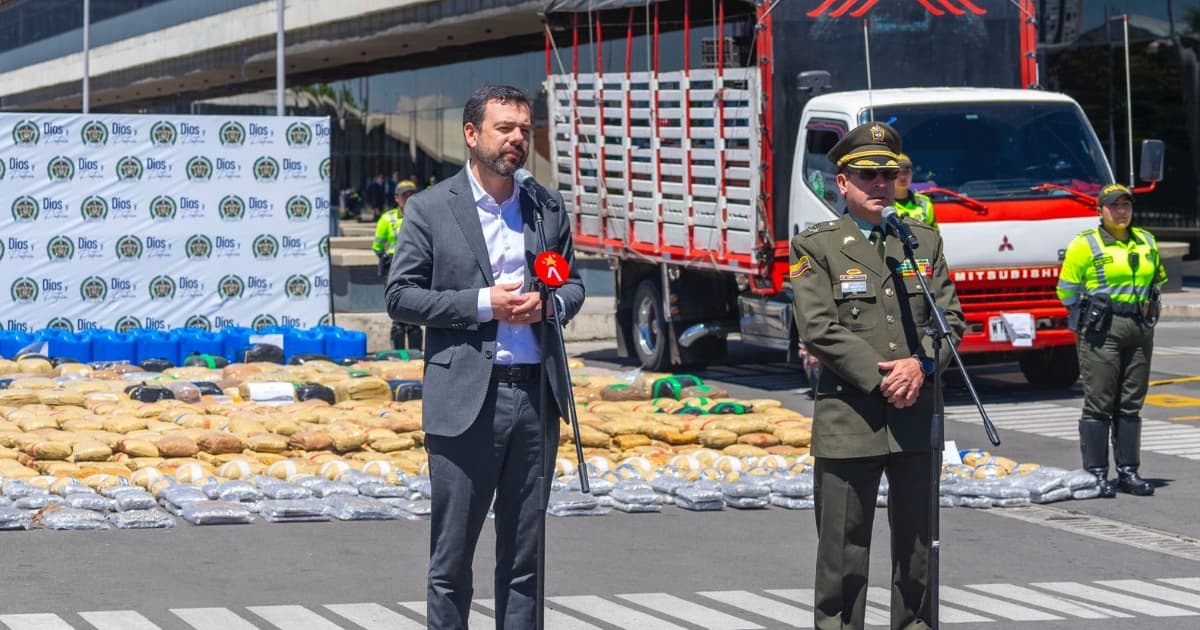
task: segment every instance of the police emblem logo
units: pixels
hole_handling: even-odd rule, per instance
[[[312,130],[306,123],[300,122],[295,122],[288,126],[285,133],[286,140],[289,146],[306,146],[310,145],[313,137]]]
[[[321,258],[325,259],[329,258],[329,253],[330,245],[329,236],[323,236],[320,240],[318,246],[318,251]]]
[[[305,196],[297,195],[288,199],[285,205],[286,216],[289,220],[296,221],[301,221],[309,219],[312,213],[312,203]]]
[[[277,239],[271,235],[267,234],[263,234],[256,237],[252,244],[252,251],[256,259],[272,259],[277,256],[279,249],[279,245]]]
[[[116,241],[115,248],[118,259],[126,260],[129,259],[137,259],[141,257],[143,252],[143,244],[140,238],[134,235],[124,235]]]
[[[0,260],[2,260],[4,256],[5,252],[5,246],[2,240],[0,240]]]
[[[172,123],[165,121],[160,121],[152,125],[149,133],[152,144],[156,146],[169,146],[174,145],[177,139],[178,135],[176,127]]]
[[[871,126],[869,130],[873,141],[878,143],[882,143],[885,137],[885,133],[884,128],[876,124]]]
[[[245,203],[241,198],[235,195],[230,195],[221,199],[218,205],[219,209],[220,219],[228,221],[234,221],[241,220],[245,214]]]
[[[109,211],[109,206],[107,200],[100,196],[93,195],[84,199],[80,205],[80,211],[84,221],[100,221],[106,218]]]
[[[47,254],[50,261],[59,261],[70,260],[73,256],[75,252],[75,247],[74,243],[70,238],[62,236],[57,236],[49,240],[47,247]]]
[[[96,302],[106,300],[108,289],[108,285],[103,278],[96,276],[89,276],[82,281],[80,285],[80,293],[81,297],[84,302]]]
[[[104,123],[97,121],[90,121],[81,127],[81,140],[84,145],[93,147],[98,146],[102,146],[106,144],[109,136],[109,132],[107,127]]]
[[[196,314],[188,317],[184,324],[184,328],[193,328],[208,331],[212,331],[212,324],[207,316]]]
[[[322,181],[327,181],[330,179],[331,171],[331,162],[330,158],[326,158],[321,161],[319,168],[319,175]]]
[[[36,145],[40,139],[40,129],[36,123],[28,120],[21,120],[12,128],[12,137],[15,144],[19,146],[29,146]]]
[[[56,156],[49,161],[47,167],[47,173],[50,180],[56,182],[68,181],[72,179],[75,171],[75,166],[73,162],[70,158],[63,156]]]
[[[277,325],[277,320],[274,316],[267,314],[258,314],[252,321],[250,327],[256,331],[260,331],[267,328]]]
[[[115,330],[120,333],[126,333],[132,330],[141,328],[142,324],[139,318],[132,316],[124,316],[119,318],[114,326]]]
[[[6,174],[6,168],[4,160],[0,160],[0,180],[4,180],[3,179]]]
[[[152,278],[148,286],[150,298],[152,300],[168,300],[174,298],[176,291],[176,283],[171,277],[164,275],[160,275]]]
[[[117,175],[119,180],[140,179],[143,173],[143,166],[141,161],[137,157],[131,156],[125,156],[120,159],[116,166]]]
[[[218,283],[218,296],[223,299],[235,298],[239,298],[243,295],[245,287],[244,281],[237,275],[230,274],[221,278]]]
[[[56,317],[49,320],[46,324],[45,328],[50,329],[64,330],[68,332],[74,332],[74,327],[69,319],[62,317]]]
[[[30,196],[22,196],[13,201],[11,208],[12,215],[15,221],[20,222],[29,222],[36,221],[38,217],[40,208],[36,199]]]
[[[177,203],[172,197],[165,195],[160,195],[151,200],[149,207],[150,216],[152,220],[169,220],[174,219],[177,213]]]
[[[34,279],[27,277],[18,277],[10,286],[10,295],[13,302],[21,304],[28,304],[36,301],[39,294],[39,285]]]
[[[207,180],[211,178],[213,170],[213,166],[210,160],[203,156],[195,156],[188,160],[185,169],[189,180]]]
[[[188,238],[185,244],[185,252],[189,259],[207,259],[211,256],[213,248],[211,240],[206,236],[197,234]]]
[[[311,281],[305,276],[300,274],[295,274],[288,277],[285,283],[285,290],[287,299],[303,299],[309,297],[312,287]]]
[[[253,165],[253,171],[255,179],[259,181],[272,181],[278,178],[280,168],[278,163],[275,159],[268,156],[264,156],[256,159]]]
[[[230,121],[225,123],[219,128],[218,135],[220,143],[225,146],[239,146],[243,145],[246,137],[246,132],[243,126],[239,123],[235,121]]]

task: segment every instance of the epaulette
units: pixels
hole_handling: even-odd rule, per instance
[[[800,232],[799,236],[806,236],[818,233],[837,229],[839,224],[839,220],[832,220],[825,222],[814,224]]]

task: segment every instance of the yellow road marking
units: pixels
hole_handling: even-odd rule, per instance
[[[1197,398],[1172,394],[1151,394],[1146,396],[1145,403],[1156,406],[1172,408],[1181,407],[1200,406],[1200,398]]]
[[[1148,386],[1156,386],[1200,381],[1200,376],[1190,376],[1188,377],[1181,377],[1150,381]]]
[[[1200,420],[1200,415],[1194,415],[1190,416],[1185,416],[1173,417],[1169,419],[1172,421],[1196,421]]]

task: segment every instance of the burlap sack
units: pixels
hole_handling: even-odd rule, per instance
[[[157,440],[156,445],[160,455],[164,457],[193,457],[200,451],[199,447],[194,439],[180,432],[174,434],[163,436]]]
[[[217,455],[235,453],[241,453],[245,446],[242,440],[238,437],[232,434],[224,432],[210,431],[205,434],[197,440],[197,444],[202,452]]]
[[[77,462],[89,461],[92,462],[99,462],[106,461],[112,454],[112,450],[105,444],[98,441],[84,439],[73,444],[72,449],[73,459]]]
[[[157,446],[153,443],[145,440],[125,438],[121,440],[118,446],[121,451],[131,457],[156,457],[160,456]]]

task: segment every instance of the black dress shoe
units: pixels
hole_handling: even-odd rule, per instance
[[[1121,492],[1131,494],[1137,496],[1151,496],[1155,492],[1154,488],[1150,483],[1139,476],[1136,469],[1130,470],[1119,471],[1119,478],[1117,484],[1117,489]]]

